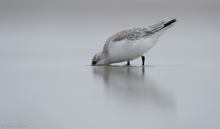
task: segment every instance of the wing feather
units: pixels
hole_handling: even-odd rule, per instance
[[[115,34],[108,38],[103,48],[103,53],[107,55],[109,54],[109,49],[112,44],[116,44],[120,42],[121,41],[125,40],[130,43],[135,43],[132,41],[148,38],[152,36],[152,35],[156,35],[156,34],[160,35],[164,27],[164,24],[167,22],[163,20],[164,21],[161,21],[153,25],[146,27],[133,28],[131,29],[121,31]],[[158,35],[157,37],[159,37]]]
[[[123,40],[127,40],[127,41],[132,43],[131,41],[139,40],[145,38],[147,38],[151,36],[155,33],[152,29],[152,27],[144,27],[140,28],[135,28],[121,31],[115,34],[108,38],[104,46],[103,51],[104,54],[108,54],[108,52],[110,44],[117,43]]]

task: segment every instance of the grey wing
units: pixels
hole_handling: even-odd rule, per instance
[[[106,54],[108,54],[109,46],[110,48],[111,44],[117,43],[123,40],[127,40],[128,42],[150,37],[159,31],[164,27],[164,23],[167,23],[164,21],[160,21],[160,22],[155,24],[148,27],[136,28],[125,30],[117,33],[113,35],[109,38],[107,40],[104,46],[103,51]],[[159,38],[159,35],[158,36]]]
[[[108,51],[110,44],[117,43],[123,40],[132,41],[138,40],[149,37],[155,33],[148,28],[144,28],[144,27],[142,28],[135,28],[127,30],[122,31],[117,33],[113,35],[109,38],[107,40],[104,46],[103,51],[106,54],[108,54]]]
[[[137,40],[148,37],[149,36],[153,34],[154,32],[152,31],[148,28],[135,28],[127,30],[126,30],[119,32],[112,36],[106,41],[111,42],[115,42],[123,40],[125,40],[125,39],[130,41]]]

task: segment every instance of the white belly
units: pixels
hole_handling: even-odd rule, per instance
[[[132,60],[137,58],[141,56],[145,53],[151,48],[154,46],[157,41],[157,39],[151,38],[146,38],[148,39],[144,39],[132,42],[130,41],[125,40],[115,43],[111,44],[111,46],[109,48],[109,57],[108,62],[111,63],[115,63],[125,61]]]

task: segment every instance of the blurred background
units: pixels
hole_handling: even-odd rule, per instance
[[[144,129],[172,128],[205,129],[209,128],[216,129],[220,128],[219,120],[220,116],[219,112],[220,106],[219,100],[220,50],[220,1],[214,0],[109,0],[0,0],[0,107],[0,128],[6,129],[23,128],[66,128],[75,128],[118,129],[125,128],[130,129],[135,128]],[[139,67],[141,63],[140,59],[132,61],[133,67],[90,67],[92,55],[101,50],[107,38],[116,32],[129,28],[147,26],[155,23],[165,18],[177,18],[177,24],[160,38],[159,42],[146,54],[147,68]]]
[[[0,39],[1,45],[0,50],[1,62],[2,66],[6,61],[16,61],[16,63],[30,63],[34,61],[34,63],[46,63],[60,60],[60,62],[71,62],[71,64],[88,65],[92,57],[96,52],[101,50],[107,38],[116,32],[129,28],[143,26],[148,26],[166,18],[177,18],[178,22],[175,27],[170,30],[162,37],[160,42],[146,55],[150,64],[198,64],[214,64],[219,63],[219,49],[220,45],[219,31],[219,10],[220,3],[216,0],[204,1],[206,0],[186,0],[182,1],[170,0],[163,1],[157,0],[152,1],[140,0],[120,0],[122,1],[114,0],[112,1],[102,0],[82,1],[70,0],[9,0],[0,0],[0,14],[1,18],[0,25]]]

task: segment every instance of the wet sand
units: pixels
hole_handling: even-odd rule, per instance
[[[56,0],[30,0],[8,1],[0,1],[0,121],[0,129],[220,129],[220,122],[220,93],[220,57],[220,40],[219,36],[220,10],[219,2],[214,0],[204,1],[191,0],[179,1],[169,0],[164,2],[156,0],[150,2],[142,0],[130,1],[104,1],[96,0],[92,1]],[[123,66],[125,63],[114,66],[90,66],[92,56],[102,48],[106,39],[114,33],[124,29],[135,27],[151,25],[166,17],[178,19],[177,24],[163,35],[159,41],[146,55],[146,67],[140,67],[141,59],[134,60],[131,67]]]

